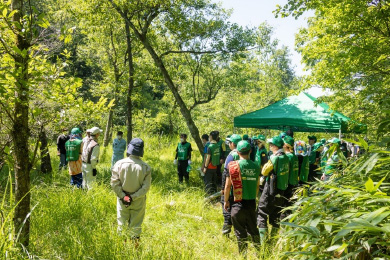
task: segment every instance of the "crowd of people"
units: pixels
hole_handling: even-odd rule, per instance
[[[316,136],[308,136],[307,142],[300,140],[295,141],[291,130],[269,139],[263,135],[253,136],[233,134],[226,137],[226,141],[222,140],[218,131],[202,135],[204,154],[200,170],[206,193],[212,195],[220,193],[224,220],[221,234],[229,236],[233,227],[237,238],[239,251],[245,254],[250,239],[257,248],[266,237],[269,223],[273,231],[278,230],[280,220],[286,217],[289,212],[281,210],[291,205],[294,191],[300,185],[309,184],[317,180],[328,181],[337,167],[340,167],[341,152],[345,157],[356,156],[360,153],[358,146],[344,142],[337,138],[317,140]],[[144,153],[144,141],[139,138],[132,139],[128,145],[123,138],[123,132],[119,131],[113,142],[113,153],[111,163],[111,186],[117,197],[117,211],[118,231],[127,224],[133,239],[139,239],[146,206],[146,196],[151,184],[151,167],[142,160]],[[70,184],[79,188],[92,189],[96,180],[100,149],[98,138],[103,131],[96,126],[87,130],[84,139],[80,128],[73,128],[68,136],[65,128],[57,140],[57,148],[60,159],[59,169],[69,166]],[[191,169],[192,148],[185,134],[181,134],[174,161],[177,169],[179,183],[189,182],[189,173]],[[124,158],[125,150],[128,156]]]
[[[259,246],[265,238],[268,230],[268,224],[272,225],[272,231],[278,230],[280,220],[288,216],[288,211],[282,211],[282,209],[291,205],[294,192],[297,187],[304,184],[309,184],[317,180],[328,181],[336,168],[340,166],[340,151],[346,157],[359,155],[359,147],[354,144],[349,144],[337,138],[317,140],[316,136],[308,136],[307,142],[299,140],[295,141],[293,137],[293,131],[289,130],[268,140],[264,135],[253,136],[249,138],[247,134],[242,136],[235,134],[229,135],[224,142],[220,137],[218,131],[213,131],[209,134],[202,135],[202,140],[204,147],[204,157],[200,171],[204,182],[205,192],[210,195],[215,194],[220,187],[221,198],[224,221],[222,229],[222,233],[227,236],[231,233],[232,227],[237,238],[239,251],[245,253],[248,246],[247,242],[250,237],[255,246]],[[181,141],[176,150],[176,159],[179,181],[183,182],[183,175],[188,182],[188,172],[187,168],[191,163],[191,146],[186,140],[186,134],[180,134]],[[259,202],[256,206],[256,198],[259,198]],[[269,150],[267,152],[267,142]]]
[[[117,197],[117,213],[118,231],[122,231],[124,226],[128,226],[131,238],[138,240],[141,233],[141,226],[144,218],[146,206],[146,196],[151,184],[151,167],[142,160],[144,152],[144,143],[142,139],[138,138],[131,139],[129,146],[123,138],[123,132],[118,131],[112,145],[113,151],[111,166],[112,175],[111,180],[111,186]],[[98,141],[99,135],[104,131],[96,127],[86,130],[86,135],[83,139],[81,130],[78,128],[73,128],[68,136],[67,129],[63,129],[63,133],[57,138],[57,150],[60,158],[59,171],[68,165],[70,177],[70,184],[87,190],[92,189],[96,181],[97,171],[96,167],[99,161],[100,146]],[[124,158],[125,151],[129,157]]]

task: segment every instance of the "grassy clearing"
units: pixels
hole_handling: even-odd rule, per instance
[[[140,246],[137,250],[131,241],[127,241],[125,235],[117,233],[116,210],[116,197],[109,185],[112,148],[101,150],[101,161],[98,168],[98,186],[93,190],[85,191],[71,187],[67,171],[57,172],[50,176],[43,176],[38,173],[33,174],[32,206],[35,207],[31,220],[31,245],[29,249],[30,257],[42,259],[239,259],[235,238],[233,234],[228,238],[224,238],[221,234],[223,220],[220,203],[204,203],[203,183],[195,170],[190,173],[190,182],[188,186],[179,184],[173,160],[174,156],[174,145],[167,138],[146,138],[146,152],[144,160],[152,166],[152,187],[148,194],[146,214]],[[247,255],[249,259],[278,259],[278,255],[266,246],[261,253],[256,253],[252,247]],[[58,161],[53,149],[52,153],[53,169],[57,169]],[[200,156],[195,156],[193,169],[200,166]]]

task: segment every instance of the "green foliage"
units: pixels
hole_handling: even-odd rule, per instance
[[[43,176],[34,172],[32,176],[33,182],[32,203],[35,207],[31,215],[31,243],[28,251],[28,256],[36,258],[50,258],[54,257],[69,259],[87,259],[91,258],[116,259],[126,259],[130,258],[145,259],[241,259],[238,255],[236,240],[232,233],[230,238],[222,237],[221,230],[223,221],[220,202],[213,204],[204,202],[204,193],[201,180],[195,170],[190,173],[190,186],[179,185],[175,167],[172,163],[176,142],[166,137],[146,137],[145,142],[145,160],[153,167],[152,176],[152,186],[147,196],[147,204],[146,213],[140,245],[137,250],[132,242],[126,235],[117,232],[116,211],[116,197],[109,185],[112,148],[103,149],[98,168],[98,184],[95,189],[88,191],[70,187],[68,171],[57,172],[50,176]],[[273,252],[271,247],[265,246],[259,255],[255,251],[251,246],[248,254],[249,259],[278,259],[278,252]],[[15,251],[11,256],[23,258],[27,253]],[[195,157],[194,162],[194,169],[200,165],[200,157]],[[53,168],[57,165],[58,159],[54,159]],[[52,148],[51,154],[55,158],[55,150]],[[8,207],[5,212],[10,212]]]
[[[283,250],[287,251],[284,256],[290,259],[329,259],[335,257],[343,259],[357,259],[386,258],[390,257],[390,211],[389,204],[390,178],[389,174],[390,162],[387,151],[378,149],[373,153],[369,153],[355,161],[351,161],[348,167],[338,173],[328,182],[318,182],[310,188],[308,193],[302,192],[303,188],[297,192],[297,202],[290,208],[293,212],[284,223],[285,229],[284,236],[279,238],[279,243],[283,245]],[[367,144],[363,145],[368,148]]]
[[[286,5],[277,9],[276,14],[298,16],[304,12],[310,10],[314,11],[314,16],[308,19],[309,28],[302,28],[297,36],[296,43],[298,49],[307,68],[311,73],[304,79],[305,87],[318,86],[330,90],[334,94],[322,99],[331,103],[333,108],[338,109],[359,122],[367,124],[369,131],[373,136],[379,122],[389,115],[384,111],[389,109],[388,97],[390,78],[388,73],[390,48],[390,29],[388,25],[390,16],[389,7],[389,2],[381,0],[375,1],[332,0],[328,1],[310,0],[290,1]]]

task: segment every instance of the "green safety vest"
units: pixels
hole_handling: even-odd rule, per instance
[[[277,188],[280,190],[286,190],[288,186],[289,178],[289,161],[288,157],[284,154],[280,155],[274,156],[271,157],[271,161],[274,167],[274,172],[276,173],[277,177]]]
[[[225,154],[229,155],[231,151],[230,147],[228,147],[230,146],[225,144],[225,150],[226,148]]]
[[[258,163],[258,165],[261,165],[261,159],[263,156],[267,156],[267,151],[264,147],[260,149],[257,149],[255,160],[256,163]]]
[[[240,167],[242,184],[243,188],[242,195],[243,193],[242,198],[245,200],[252,200],[256,199],[257,186],[258,180],[260,173],[260,168],[257,164],[250,160],[239,160],[238,162]]]
[[[328,175],[332,175],[334,170],[338,167],[339,163],[339,156],[336,154],[334,154],[327,160],[325,168],[325,174]]]
[[[325,173],[325,168],[327,163],[327,159],[328,159],[326,155],[326,152],[323,152],[321,155],[320,165],[322,173]]]
[[[289,159],[289,170],[290,168],[289,175],[289,184],[292,185],[297,185],[299,181],[298,177],[299,173],[299,164],[298,159],[296,155],[292,153],[286,153],[286,154]]]
[[[181,143],[178,144],[178,160],[187,160],[188,158],[188,152],[190,145],[191,144],[187,142],[183,144]]]
[[[299,176],[299,180],[303,182],[307,182],[308,181],[309,169],[309,157],[307,156],[303,156],[303,159],[302,164],[300,170]]]
[[[72,140],[68,140],[65,144],[66,154],[66,160],[69,161],[77,161],[79,160],[80,152],[80,148],[83,141],[78,139],[70,139]]]
[[[212,165],[217,166],[220,164],[220,156],[221,158],[220,150],[221,150],[219,145],[217,144],[219,143],[210,143],[208,149],[210,149],[211,155],[211,161]]]

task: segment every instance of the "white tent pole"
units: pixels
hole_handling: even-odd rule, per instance
[[[340,126],[339,133],[339,138],[341,141],[341,135],[342,133],[341,128]]]

